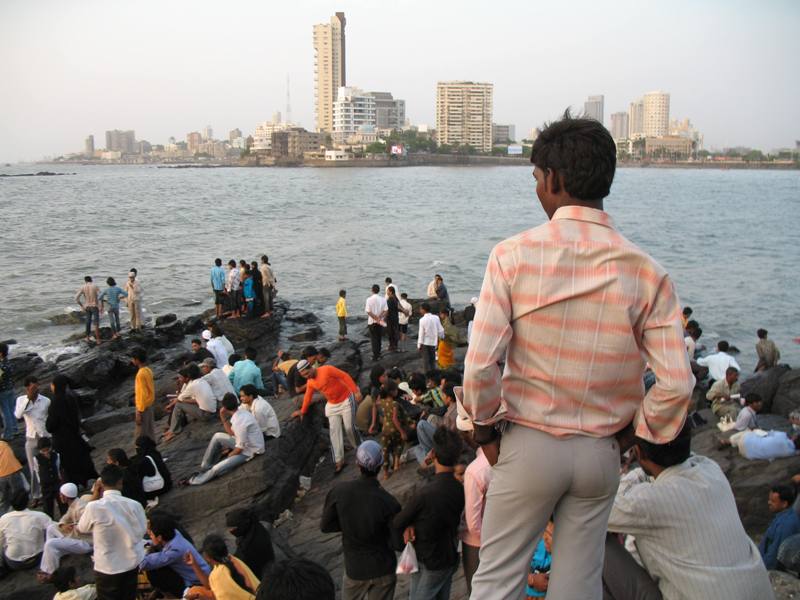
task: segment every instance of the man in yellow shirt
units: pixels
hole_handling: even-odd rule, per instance
[[[338,340],[342,341],[347,339],[347,330],[346,319],[347,315],[346,296],[346,290],[339,290],[339,298],[336,305],[336,313],[339,324]]]
[[[147,354],[143,348],[134,348],[131,352],[131,363],[138,368],[135,380],[135,404],[136,408],[134,441],[141,436],[146,436],[156,442],[154,411],[153,406],[155,398],[155,388],[152,370],[147,365]]]

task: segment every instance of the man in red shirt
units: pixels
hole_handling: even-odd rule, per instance
[[[360,443],[360,436],[355,426],[355,416],[357,403],[361,401],[361,394],[356,384],[349,374],[335,367],[327,365],[314,367],[306,360],[301,360],[297,365],[297,372],[308,381],[301,410],[294,412],[292,416],[303,418],[310,408],[315,390],[319,392],[326,398],[325,414],[329,421],[329,430],[332,455],[337,475],[344,467],[344,445],[343,434],[345,432],[353,449],[357,448]]]

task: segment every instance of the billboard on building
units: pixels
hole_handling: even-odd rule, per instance
[[[522,155],[523,153],[523,149],[521,145],[509,145],[507,148],[507,154],[510,155]]]
[[[391,154],[394,155],[403,156],[405,153],[405,149],[403,145],[404,144],[397,144],[391,146]]]

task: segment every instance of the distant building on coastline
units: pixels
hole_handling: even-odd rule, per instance
[[[212,141],[213,139],[213,131],[212,126],[208,125],[203,129],[202,133],[203,141],[205,142]]]
[[[492,123],[492,140],[493,144],[505,144],[516,140],[515,133],[515,125],[507,125]]]
[[[273,134],[290,128],[293,124],[273,120],[271,121],[265,121],[257,125],[253,137],[253,143],[250,149],[255,152],[268,152],[272,151]],[[273,115],[275,117],[280,115]]]
[[[342,145],[348,143],[349,138],[354,136],[365,128],[370,128],[374,131],[376,124],[376,100],[374,96],[366,93],[355,87],[340,87],[336,100],[333,105],[333,144]]]
[[[318,132],[309,132],[300,127],[294,127],[280,131],[277,131],[272,134],[272,139],[271,146],[272,156],[279,157],[285,157],[293,159],[302,159],[306,152],[319,152],[321,147],[324,147],[326,134]]]
[[[133,154],[135,151],[135,132],[132,130],[110,130],[105,132],[106,142],[106,151],[113,152],[119,151],[123,154]]]
[[[437,83],[436,116],[437,141],[441,145],[461,146],[468,145],[482,152],[490,152],[492,148],[493,84],[464,81],[445,81]]]
[[[641,98],[630,103],[628,114],[628,137],[631,139],[640,139],[644,137],[644,102]]]
[[[625,112],[618,112],[616,113],[612,113],[610,117],[611,121],[611,129],[610,131],[613,139],[617,140],[626,139],[628,138],[629,122],[629,114]]]
[[[669,135],[681,137],[691,140],[693,144],[693,150],[696,152],[704,149],[704,138],[701,132],[696,129],[688,118],[681,120],[670,120]]]
[[[186,135],[187,149],[193,154],[199,152],[201,144],[203,143],[203,137],[201,133],[196,131],[190,133]]]
[[[669,130],[670,94],[661,91],[647,92],[643,98],[644,113],[643,116],[643,131],[645,137],[657,137],[668,136]]]
[[[242,138],[242,133],[240,129],[239,128],[235,128],[229,132],[229,134],[228,138],[231,145],[233,145],[235,140]]]
[[[645,153],[648,157],[655,158],[661,158],[673,160],[680,160],[689,158],[692,153],[692,142],[690,139],[678,136],[663,136],[659,137],[649,137],[645,138]]]
[[[94,135],[90,135],[85,138],[84,145],[84,150],[83,154],[88,157],[93,157],[95,149],[94,139]]]
[[[588,118],[594,119],[602,123],[604,122],[604,95],[594,95],[589,97],[584,103],[584,116]]]
[[[368,92],[364,95],[374,98],[375,106],[375,127],[380,130],[403,130],[405,123],[405,100],[393,98],[393,95],[389,92],[376,92]]]
[[[315,106],[316,131],[333,132],[333,105],[340,87],[346,87],[346,69],[345,32],[346,20],[343,12],[338,12],[330,19],[330,23],[313,25],[313,43],[315,56],[314,63]]]

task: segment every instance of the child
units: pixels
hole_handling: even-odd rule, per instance
[[[338,340],[342,341],[347,339],[347,330],[346,319],[347,315],[346,296],[346,290],[339,290],[339,298],[336,305],[336,313],[339,325]]]
[[[390,475],[390,463],[393,472],[399,471],[400,463],[404,445],[407,440],[407,434],[403,426],[401,411],[395,400],[398,393],[397,385],[392,381],[388,381],[380,388],[379,401],[373,407],[373,424],[370,428],[370,433],[375,431],[378,407],[379,405],[383,414],[381,434],[381,443],[383,447],[384,467],[384,479],[388,479]]]
[[[537,546],[530,563],[530,572],[527,579],[526,594],[527,599],[546,597],[552,560],[551,550],[552,546],[552,539],[554,523],[551,519],[548,523],[543,534],[542,538]]]
[[[251,319],[254,315],[254,311],[255,291],[253,278],[249,271],[245,271],[243,277],[243,293],[247,316]]]
[[[81,587],[76,575],[75,567],[70,566],[68,567],[61,567],[55,570],[48,581],[56,588],[57,592],[52,600],[95,600],[97,597],[95,586],[90,584]]]
[[[61,484],[60,469],[60,455],[52,449],[52,443],[51,438],[47,438],[39,438],[37,444],[38,451],[34,458],[41,489],[43,508],[44,512],[53,520],[58,490]]]

